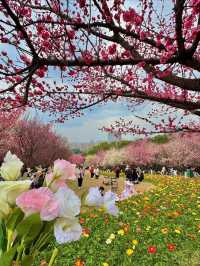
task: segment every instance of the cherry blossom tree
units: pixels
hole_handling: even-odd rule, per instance
[[[126,161],[128,164],[132,164],[136,166],[151,166],[157,163],[157,160],[159,156],[159,150],[160,145],[158,145],[154,144],[147,140],[141,140],[134,142],[126,147],[125,149],[125,153]]]
[[[196,133],[190,134],[189,133],[181,134],[180,133],[175,135],[171,138],[170,142],[164,145],[163,150],[160,150],[159,159],[160,157],[159,163],[170,167],[177,167],[181,168],[190,167],[195,167],[199,168],[200,150],[200,138],[199,134],[194,134]]]
[[[14,129],[14,135],[12,144],[11,149],[24,163],[26,167],[30,167],[31,168],[40,165],[44,167],[47,167],[53,163],[57,158],[64,159],[68,159],[70,155],[70,151],[64,139],[60,136],[56,135],[52,128],[49,124],[43,124],[36,120],[20,120]]]
[[[86,159],[85,161],[86,165],[102,166],[104,165],[104,160],[106,153],[106,151],[100,151],[95,154],[93,155],[88,155],[87,154]]]
[[[102,165],[102,166],[107,167],[113,167],[119,165],[121,165],[125,160],[124,150],[122,149],[111,149],[107,151],[103,160]]]
[[[160,107],[167,116],[167,121],[153,122],[154,131],[194,130],[199,130],[194,121],[189,123],[182,118],[189,114],[200,116],[200,81],[199,77],[200,65],[200,13],[200,0],[137,0],[133,2],[128,0],[113,0],[109,1],[87,0],[64,1],[60,0],[0,0],[0,37],[2,45],[0,64],[0,78],[2,86],[0,93],[1,101],[0,106],[2,110],[15,108],[21,106],[29,106],[58,115],[56,120],[63,122],[70,114],[72,117],[81,115],[84,109],[89,108],[97,104],[124,99],[134,113],[137,106],[151,103],[151,110],[144,119],[151,122],[152,118]],[[118,123],[118,128],[125,128],[124,133],[130,131],[132,127],[129,122],[124,124]],[[133,133],[140,132],[144,133],[145,129],[136,127]],[[182,110],[179,120],[176,120],[177,110]]]
[[[18,109],[11,112],[0,112],[0,160],[3,160],[4,156],[6,153],[10,148],[13,142],[14,135],[14,131],[13,129],[16,125],[18,122],[20,117],[24,110],[22,109]]]
[[[85,159],[83,155],[81,154],[72,154],[69,158],[68,160],[72,163],[78,165],[82,165],[84,163]]]

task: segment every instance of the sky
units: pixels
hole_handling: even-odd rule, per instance
[[[104,126],[109,126],[113,122],[120,119],[120,117],[133,120],[137,123],[142,123],[137,119],[133,117],[133,116],[124,103],[120,102],[116,103],[110,102],[103,105],[98,105],[94,107],[91,111],[87,110],[85,111],[83,116],[74,119],[70,118],[62,124],[58,123],[54,124],[54,127],[57,133],[67,138],[69,142],[82,143],[86,143],[104,141],[108,140],[108,134],[103,132],[98,129]],[[31,117],[36,117],[40,120],[46,122],[51,121],[47,113],[42,113],[37,110],[31,110],[27,110]],[[134,139],[134,136],[130,135],[128,136],[123,136],[123,139]]]

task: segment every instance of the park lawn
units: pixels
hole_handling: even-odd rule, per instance
[[[56,266],[81,266],[80,261],[84,262],[86,266],[130,266],[134,265],[143,266],[173,266],[177,265],[184,266],[189,266],[199,265],[200,257],[200,181],[193,179],[185,179],[181,177],[174,177],[154,175],[145,177],[156,185],[154,189],[129,199],[118,204],[120,210],[120,214],[118,218],[113,217],[105,213],[101,210],[91,209],[83,209],[80,218],[83,229],[83,235],[80,241],[75,242],[65,245],[59,246],[59,254]],[[36,260],[34,265],[39,265],[39,261],[43,259],[48,261],[50,254],[49,250],[53,247],[49,247],[46,251],[41,254]],[[110,236],[114,239],[108,245],[106,241]],[[153,246],[153,253],[149,253],[148,248]],[[56,245],[52,239],[52,246]]]

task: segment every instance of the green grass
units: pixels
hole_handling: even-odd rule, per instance
[[[153,181],[156,185],[154,191],[145,192],[143,195],[136,196],[119,204],[120,216],[117,218],[110,216],[99,210],[90,209],[82,213],[80,217],[84,219],[83,228],[89,229],[90,233],[88,238],[84,236],[78,241],[65,245],[59,246],[59,255],[56,266],[71,266],[75,265],[75,261],[79,258],[84,262],[86,266],[101,266],[106,262],[111,266],[130,266],[134,265],[139,266],[195,266],[200,265],[200,180],[186,180],[180,177],[155,176],[147,176],[148,180]],[[34,265],[39,265],[39,261],[43,259],[49,260],[50,255],[50,247],[36,259]],[[132,255],[128,256],[126,252],[128,248],[133,248],[132,241],[135,239],[140,242],[136,245]],[[155,246],[158,251],[154,254],[148,253],[148,246]],[[115,234],[115,238],[109,245],[105,242],[109,237],[111,233]],[[168,251],[167,244],[173,244],[176,248],[172,251]],[[124,229],[124,235],[119,235],[118,231]],[[52,237],[52,245],[56,245],[53,239]]]

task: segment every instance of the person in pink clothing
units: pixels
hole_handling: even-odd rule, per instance
[[[137,195],[137,192],[136,191],[133,183],[129,181],[125,181],[125,188],[123,192],[119,195],[119,201],[125,200],[126,199],[132,196]]]

